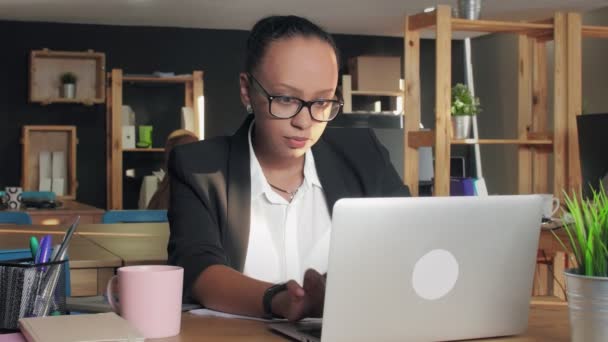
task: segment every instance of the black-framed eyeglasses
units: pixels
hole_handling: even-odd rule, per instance
[[[255,77],[250,73],[248,73],[248,77],[252,80],[267,98],[269,106],[269,113],[276,118],[287,119],[294,117],[301,111],[303,107],[307,107],[312,118],[317,121],[326,122],[333,120],[339,113],[344,105],[341,100],[331,99],[318,99],[311,101],[305,101],[297,97],[281,95],[270,95]]]

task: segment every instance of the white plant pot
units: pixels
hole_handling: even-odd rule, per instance
[[[467,115],[459,115],[451,117],[452,121],[453,137],[455,139],[466,139],[470,137],[470,135],[472,124],[472,117]]]
[[[591,277],[574,274],[571,269],[565,272],[568,299],[569,313],[571,332],[571,341],[576,342],[591,342],[608,341],[608,278],[600,277]]]
[[[67,84],[63,84],[62,89],[62,94],[61,94],[63,98],[72,99],[74,99],[76,95],[76,85],[74,84],[69,83]]]

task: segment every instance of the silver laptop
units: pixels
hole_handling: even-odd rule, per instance
[[[541,197],[534,195],[516,196],[347,199],[338,201],[334,208],[323,324],[311,322],[270,324],[271,329],[301,341],[426,341],[470,339],[521,334],[526,330],[541,222]]]

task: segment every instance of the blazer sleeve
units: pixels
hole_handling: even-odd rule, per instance
[[[221,233],[219,223],[213,213],[211,200],[208,194],[203,191],[195,191],[192,172],[188,172],[186,165],[189,156],[181,149],[175,148],[171,153],[168,165],[170,180],[170,204],[168,212],[168,216],[170,227],[170,236],[168,246],[168,262],[173,265],[184,267],[184,299],[188,301],[193,299],[191,289],[198,276],[208,267],[215,264],[228,265],[227,257],[221,242]]]
[[[404,184],[400,176],[399,176],[390,160],[389,152],[386,148],[378,139],[372,129],[368,130],[372,142],[381,157],[381,177],[379,177],[380,181],[380,196],[385,197],[407,197],[411,196],[408,186]]]

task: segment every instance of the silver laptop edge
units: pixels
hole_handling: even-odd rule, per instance
[[[536,195],[516,196],[398,198],[344,199],[337,202],[333,212],[332,231],[322,336],[322,341],[426,341],[467,339],[521,334],[526,330],[541,220],[541,197]],[[318,341],[320,339],[298,333],[295,325],[279,324],[270,327],[301,341]]]

